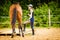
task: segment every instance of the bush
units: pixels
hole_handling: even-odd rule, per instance
[[[51,15],[51,26],[57,27],[58,25],[60,28],[60,23],[57,22],[60,22],[60,7],[59,9],[56,2],[49,2],[48,4],[44,3],[43,5],[36,7],[36,9],[34,9],[34,17],[35,21],[34,19],[35,25],[37,27],[48,27],[49,26],[48,23],[49,19],[48,21],[48,10],[50,7]],[[8,19],[6,18],[1,18],[1,16],[8,16],[9,12],[9,7],[11,3],[9,1],[8,3],[2,6],[0,6],[0,23],[6,23],[0,26],[3,27],[10,26],[8,23],[7,25],[5,24],[10,22],[9,17]],[[24,23],[27,19],[28,20],[29,17],[26,15],[30,12],[28,10],[24,9],[23,10],[23,21]],[[27,27],[31,26],[29,25],[28,23]],[[26,5],[27,5],[27,4],[26,3]],[[49,5],[49,6],[48,7],[48,5]],[[55,23],[54,24],[54,22],[55,22]]]
[[[35,15],[35,21],[36,23],[37,21],[36,26],[43,26],[44,24],[44,26],[49,24],[47,24],[48,21],[48,17],[47,19],[48,15],[47,17],[48,13],[48,5],[44,3],[45,4],[41,6],[40,5],[38,9],[37,7],[34,11]],[[38,24],[39,25],[37,25],[37,24]],[[41,24],[43,25],[40,25]]]

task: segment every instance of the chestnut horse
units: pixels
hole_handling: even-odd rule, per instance
[[[15,3],[11,5],[10,8],[9,12],[11,24],[12,26],[12,37],[13,37],[15,32],[15,28],[16,18],[18,22],[19,35],[20,35],[20,30],[22,33],[23,38],[24,36],[24,34],[22,28],[22,9],[20,5],[18,4],[20,3]]]

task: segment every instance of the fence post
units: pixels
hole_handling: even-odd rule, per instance
[[[50,9],[48,9],[48,14],[49,18],[48,16],[49,22],[49,28],[51,26],[51,22],[50,13]]]

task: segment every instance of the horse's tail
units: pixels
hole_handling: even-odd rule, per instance
[[[16,20],[17,12],[16,8],[14,8],[13,13],[12,17],[13,16],[12,20],[12,24],[15,24]]]

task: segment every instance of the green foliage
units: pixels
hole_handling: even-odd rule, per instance
[[[6,3],[2,6],[1,4],[0,9],[0,16],[8,16],[9,14],[9,7],[11,3],[9,2]]]
[[[56,2],[50,2],[49,5],[50,11],[51,9],[51,16],[52,14],[51,19],[52,26],[57,26],[55,27],[60,26],[60,22],[59,24],[60,20],[59,18],[60,18],[59,14],[60,16],[60,8],[58,8],[58,6]]]
[[[44,5],[38,7],[40,8],[36,8],[34,11],[35,15],[35,21],[36,23],[37,21],[36,26],[43,26],[45,23],[45,25],[49,25],[47,23],[48,21],[48,17],[47,19],[48,15],[47,17],[48,13],[48,5],[44,3]],[[41,24],[43,24],[43,25],[39,25]],[[38,24],[38,25],[37,25],[37,24]]]
[[[23,22],[27,20],[27,19],[30,17],[26,15],[29,13],[28,10],[23,10]]]
[[[28,1],[22,1],[23,0],[19,1],[20,2],[23,9],[23,16],[22,17],[23,17],[23,22],[25,22],[26,20],[28,20],[29,16],[26,15],[30,12],[27,10],[27,6],[29,3],[32,3],[33,4],[35,9],[34,9],[34,26],[36,26],[36,27],[48,27],[49,25],[48,25],[49,23],[48,22],[49,20],[48,20],[48,10],[50,8],[50,11],[51,11],[51,26],[53,26],[53,27],[60,27],[60,23],[59,22],[60,22],[60,8],[59,9],[56,2],[53,2],[53,1],[48,3],[47,5],[46,3],[42,4],[41,5],[37,6],[40,1],[39,0],[38,1],[34,1],[34,2],[31,0],[28,2]],[[9,6],[11,5],[11,1],[6,2],[6,3],[4,2],[4,4],[2,3],[2,5],[0,4],[0,28],[4,28],[4,27],[10,27],[10,21],[9,18],[2,18],[3,15],[5,17],[8,16],[9,17]],[[29,24],[26,26],[29,27]],[[4,24],[1,24],[1,23],[4,23]],[[3,1],[2,2],[3,2]],[[39,2],[38,2],[39,1]],[[33,3],[32,2],[33,2]],[[37,3],[38,2],[38,3]],[[36,3],[37,3],[37,4]]]

